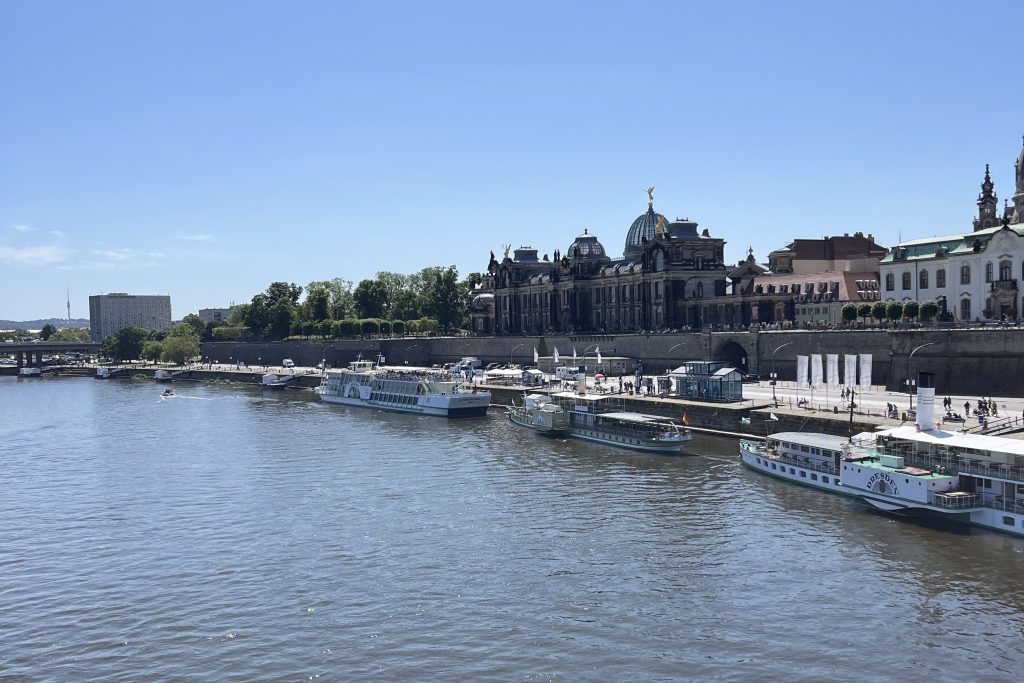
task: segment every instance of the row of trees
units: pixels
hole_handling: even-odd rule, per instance
[[[934,319],[939,313],[939,305],[934,301],[926,301],[922,303],[911,300],[902,302],[896,301],[877,301],[872,304],[864,303],[859,305],[853,304],[846,304],[841,308],[842,319],[846,322],[853,322],[860,318],[866,322],[869,317],[878,322],[887,320],[896,322],[906,318],[923,322],[928,322]]]
[[[426,268],[412,275],[381,271],[372,279],[361,280],[353,289],[352,282],[338,278],[311,282],[304,288],[293,283],[273,282],[248,303],[237,306],[220,331],[212,330],[213,338],[226,338],[247,333],[261,335],[269,339],[283,339],[289,336],[347,336],[364,333],[385,334],[390,333],[448,331],[466,326],[471,288],[480,282],[481,275],[475,272],[460,282],[456,266]]]
[[[196,315],[192,313],[165,333],[145,330],[133,327],[126,327],[104,340],[102,350],[104,356],[116,361],[143,359],[181,364],[198,356],[200,351],[200,339],[206,327]]]

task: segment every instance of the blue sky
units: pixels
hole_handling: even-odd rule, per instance
[[[883,244],[969,229],[985,163],[990,163],[1000,202],[1013,193],[1013,167],[1024,131],[1020,41],[1024,2],[799,2],[499,3],[24,2],[5,0],[0,12],[0,320],[62,316],[68,287],[74,317],[88,317],[87,295],[116,291],[171,294],[175,319],[198,309],[245,301],[275,279],[296,282],[341,277],[356,282],[381,270],[411,273],[427,266],[456,264],[461,274],[482,270],[504,243],[564,251],[585,228],[620,255],[628,226],[646,207],[645,187],[655,186],[655,208],[669,217],[689,217],[727,241],[727,261],[739,261],[750,246],[759,259],[793,239],[864,230]]]

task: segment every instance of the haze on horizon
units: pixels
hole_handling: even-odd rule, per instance
[[[432,265],[457,265],[461,276],[482,269],[503,244],[535,246],[542,254],[565,249],[586,228],[617,256],[631,221],[647,208],[646,187],[655,186],[654,207],[668,217],[690,217],[727,242],[726,261],[736,263],[751,246],[758,260],[794,239],[864,231],[881,243],[969,231],[986,162],[1001,200],[1013,193],[1013,167],[1024,131],[1024,103],[1019,94],[1021,3],[731,3],[655,2],[637,8],[619,3],[306,3],[290,6],[265,2],[142,4],[114,0],[100,3],[10,1],[0,5],[0,91],[7,106],[0,109],[0,319],[23,320],[65,316],[65,290],[71,289],[72,317],[88,317],[88,294],[106,293],[170,294],[174,316],[248,300],[272,281],[306,282],[339,277],[356,282],[383,270],[411,273]]]

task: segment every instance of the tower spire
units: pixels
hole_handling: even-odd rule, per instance
[[[973,227],[974,231],[981,230],[996,226],[996,217],[998,201],[997,197],[994,191],[994,184],[991,179],[989,164],[986,163],[984,177],[981,186],[981,192],[977,200],[978,210],[978,216],[973,222]]]

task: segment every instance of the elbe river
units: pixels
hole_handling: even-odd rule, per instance
[[[1024,540],[984,530],[909,523],[869,511],[859,503],[758,475],[739,465],[736,440],[696,436],[690,458],[646,455],[579,441],[550,440],[509,424],[501,407],[485,418],[458,421],[325,406],[308,391],[262,392],[258,388],[177,383],[171,399],[152,380],[0,379],[0,680],[5,681],[513,681],[776,681],[1020,681],[1024,669]]]

